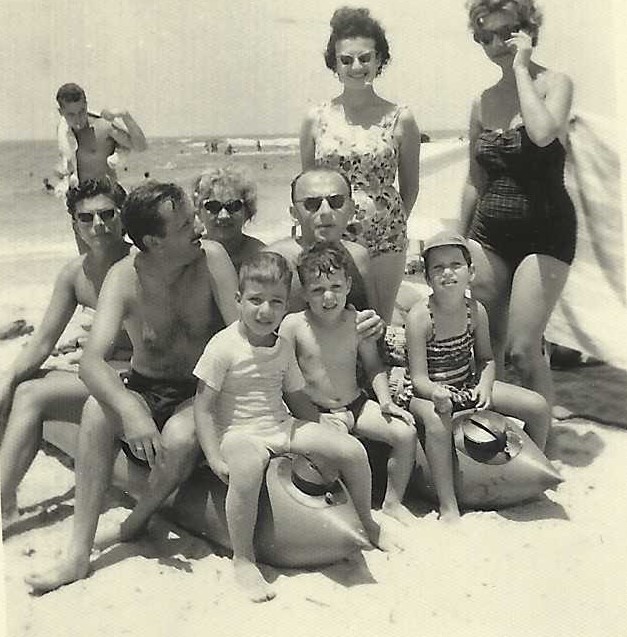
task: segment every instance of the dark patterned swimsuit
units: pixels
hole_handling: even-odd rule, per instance
[[[564,167],[566,152],[558,138],[545,147],[538,146],[531,141],[523,125],[503,132],[486,129],[479,135],[474,150],[478,162],[487,173],[487,185],[476,205],[469,236],[498,254],[515,269],[525,257],[531,254],[546,254],[569,264],[574,260],[576,239],[576,219],[574,207],[563,183]]]

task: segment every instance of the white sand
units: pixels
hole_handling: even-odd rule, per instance
[[[618,636],[627,634],[625,595],[627,589],[625,468],[627,433],[577,420],[556,424],[549,453],[564,474],[565,482],[554,492],[532,503],[497,513],[468,513],[456,527],[448,528],[425,505],[413,504],[417,517],[410,528],[392,527],[407,548],[394,556],[371,551],[359,559],[312,572],[264,569],[279,591],[276,600],[260,606],[249,603],[234,587],[229,561],[208,544],[158,518],[150,534],[140,542],[112,548],[94,561],[95,572],[87,579],[41,597],[30,597],[22,576],[50,564],[67,541],[71,530],[74,474],[53,457],[40,452],[18,494],[20,505],[33,518],[4,543],[8,636],[58,637],[181,636],[209,635],[238,636],[408,636],[495,635],[501,637]],[[437,220],[439,210],[456,210],[464,169],[463,162],[425,179],[411,230],[413,237],[424,237],[442,221]],[[123,496],[113,494],[100,524],[110,524],[127,513]],[[12,359],[24,338],[1,345],[0,368]]]

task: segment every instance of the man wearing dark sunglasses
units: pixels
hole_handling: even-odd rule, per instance
[[[103,279],[111,266],[129,253],[130,244],[124,241],[119,208],[123,202],[119,192],[109,180],[89,180],[68,191],[67,204],[72,216],[75,229],[86,247],[85,253],[66,264],[57,278],[47,311],[35,334],[0,380],[0,429],[6,429],[0,451],[0,474],[3,529],[8,528],[18,517],[16,490],[38,450],[44,421],[49,419],[79,422],[81,410],[90,392],[75,372],[41,368],[68,324],[77,306],[95,308]],[[130,344],[125,334],[114,335],[113,358],[127,361]]]
[[[369,272],[370,257],[366,248],[354,242],[343,240],[342,236],[348,223],[353,216],[354,210],[350,184],[342,174],[327,168],[313,168],[298,175],[291,184],[292,205],[290,210],[296,229],[300,229],[300,234],[294,231],[293,236],[273,243],[267,249],[282,254],[293,269],[292,288],[289,299],[289,311],[296,312],[306,308],[300,281],[297,274],[296,265],[299,257],[305,248],[322,241],[342,245],[347,251],[350,258],[349,274],[352,280],[352,285],[347,301],[357,309],[358,330],[364,335],[379,335],[385,327],[378,314],[378,302]]]
[[[150,516],[194,468],[199,449],[195,434],[192,404],[196,383],[192,371],[207,343],[221,322],[228,325],[237,318],[235,270],[224,248],[217,242],[208,241],[201,245],[201,235],[191,203],[179,185],[147,181],[136,188],[129,194],[122,211],[124,227],[139,251],[120,262],[106,278],[92,331],[81,362],[80,375],[92,394],[83,409],[75,467],[77,485],[73,531],[67,554],[48,571],[30,576],[27,581],[37,592],[46,592],[86,576],[90,567],[90,555],[98,519],[120,443],[130,460],[149,466],[151,471],[147,489],[128,518],[101,541],[107,544],[132,538],[142,531]],[[105,361],[111,340],[123,325],[132,343],[132,368],[123,380]]]

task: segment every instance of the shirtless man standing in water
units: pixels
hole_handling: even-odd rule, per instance
[[[75,468],[76,480],[75,515],[71,542],[61,561],[46,572],[31,575],[26,580],[36,592],[45,592],[85,577],[89,573],[91,551],[105,494],[110,482],[114,460],[120,443],[127,454],[151,467],[148,492],[143,495],[130,515],[114,533],[116,540],[128,540],[142,530],[150,516],[168,496],[191,473],[199,448],[195,435],[191,398],[195,395],[196,381],[192,371],[206,344],[220,322],[218,312],[227,325],[237,318],[235,270],[224,248],[216,242],[205,242],[203,250],[191,205],[181,188],[173,184],[145,182],[130,193],[123,208],[122,217],[126,230],[140,252],[125,259],[112,268],[103,285],[91,334],[81,362],[80,375],[92,394],[85,407],[80,430]],[[121,326],[127,331],[133,347],[132,370],[124,382],[105,360],[114,338]]]

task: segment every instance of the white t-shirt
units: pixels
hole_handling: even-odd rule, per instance
[[[217,333],[208,343],[193,372],[195,376],[207,385],[218,392],[215,416],[223,434],[236,427],[239,432],[265,436],[271,436],[291,424],[292,418],[282,400],[282,391],[294,392],[305,388],[305,381],[299,368],[293,348],[284,338],[278,337],[274,345],[270,347],[252,346],[243,334],[243,326],[239,320]]]

